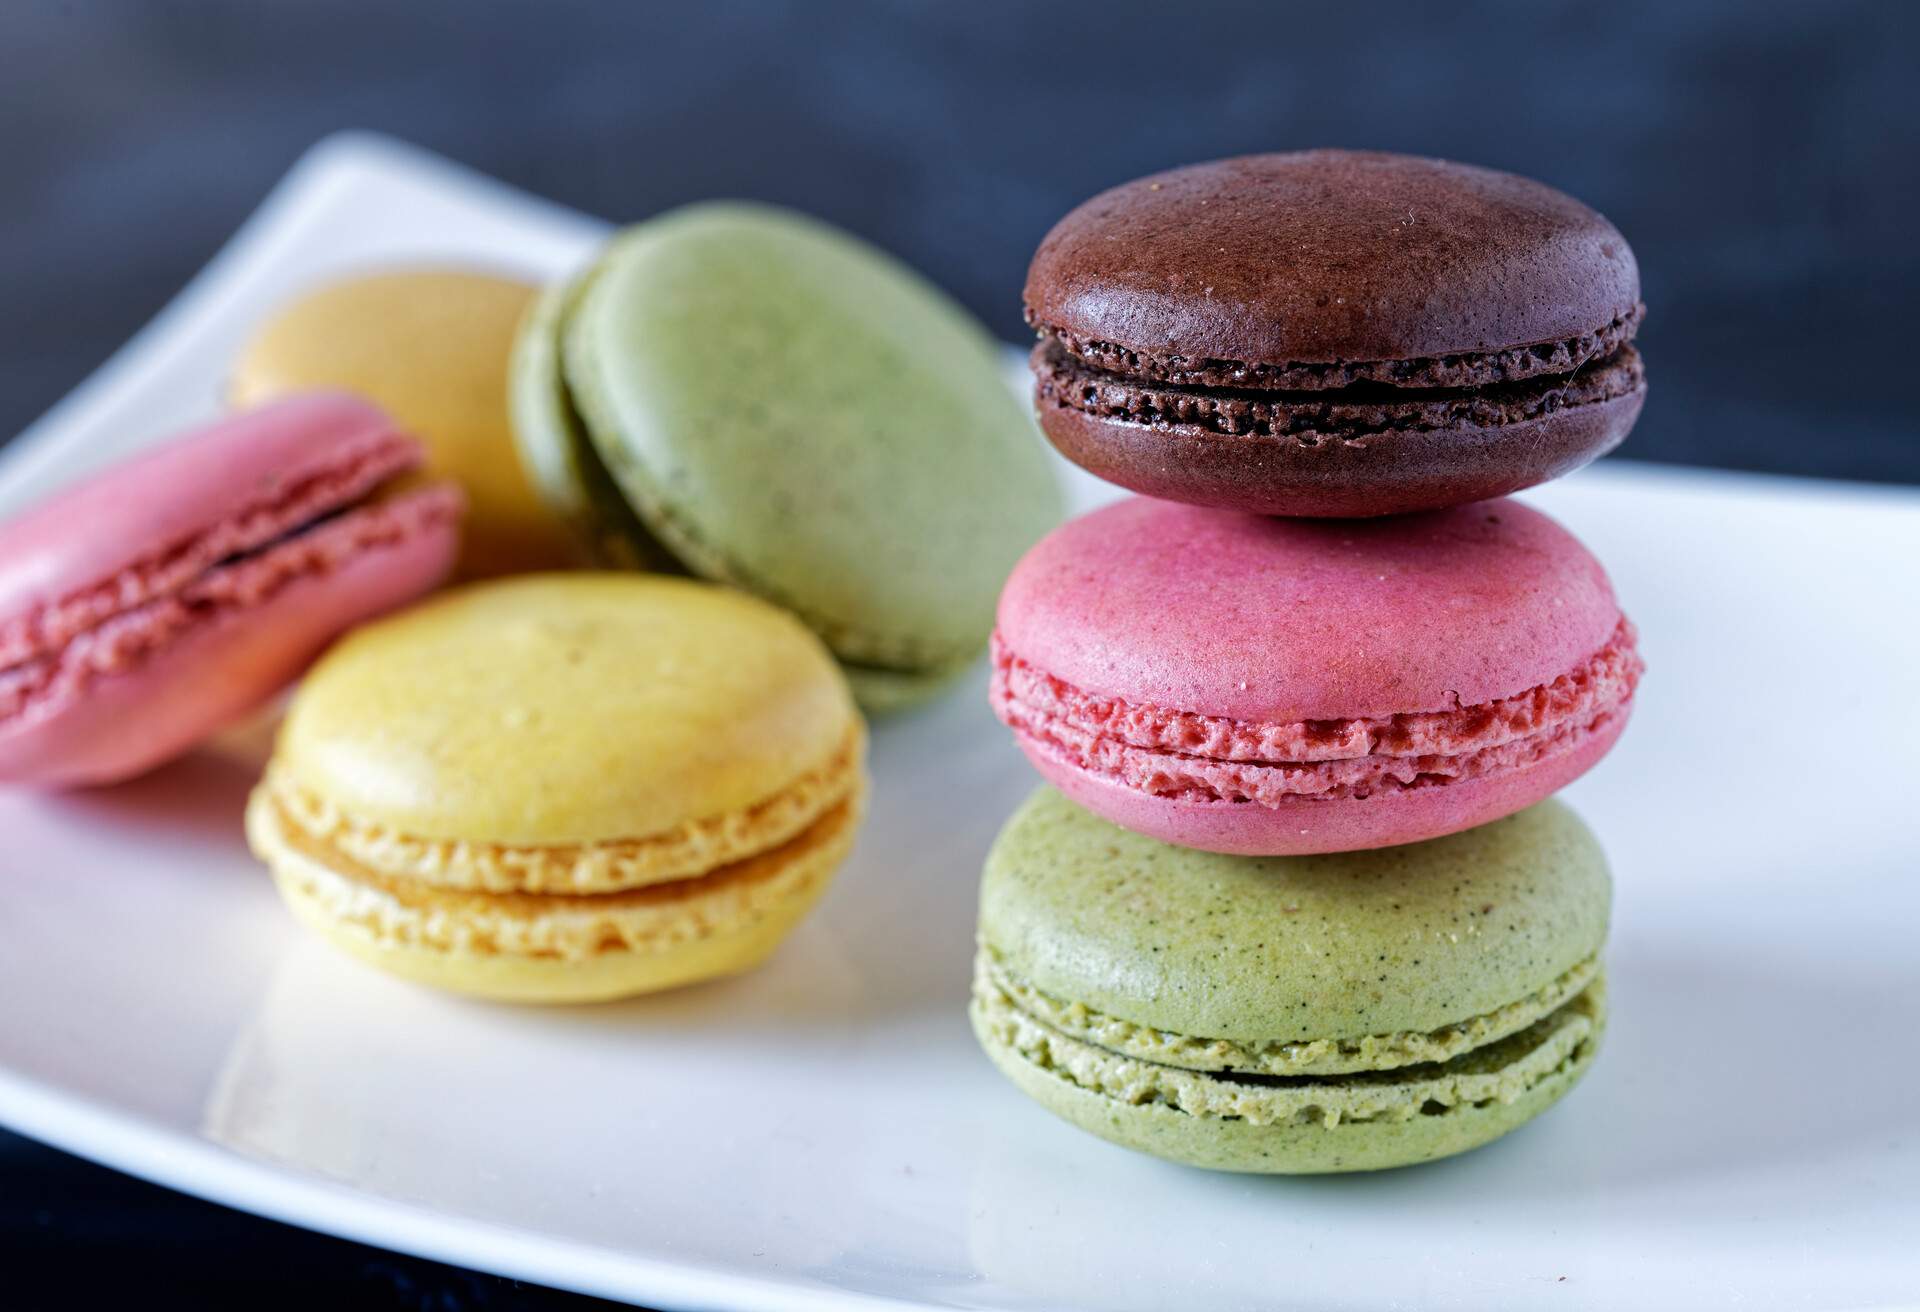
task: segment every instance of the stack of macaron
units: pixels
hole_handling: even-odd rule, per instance
[[[1064,524],[1023,557],[1002,591],[992,646],[992,707],[1048,784],[1011,819],[991,852],[983,881],[972,1017],[981,1045],[1015,1085],[1072,1123],[1126,1146],[1208,1168],[1283,1173],[1375,1169],[1429,1160],[1485,1144],[1553,1104],[1592,1064],[1604,1026],[1610,878],[1593,836],[1552,794],[1596,764],[1625,727],[1643,664],[1601,565],[1563,527],[1505,496],[1576,468],[1621,442],[1646,389],[1632,340],[1643,311],[1632,252],[1606,219],[1545,185],[1480,168],[1383,154],[1319,151],[1229,159],[1152,176],[1098,195],[1065,217],[1039,246],[1026,286],[1038,418],[1054,445],[1091,471],[1143,494]]]
[[[301,678],[246,814],[246,834],[295,914],[350,953],[410,979],[496,999],[557,1002],[616,998],[743,970],[763,959],[817,900],[850,848],[867,800],[865,708],[885,711],[932,695],[986,651],[999,586],[1014,560],[1060,518],[1059,492],[1031,417],[1006,388],[989,336],[944,295],[895,261],[816,221],[764,207],[703,204],[621,231],[580,276],[547,289],[485,271],[427,266],[358,273],[305,290],[256,326],[227,380],[234,414],[83,483],[0,530],[0,782],[53,786],[124,781],[190,749]]]

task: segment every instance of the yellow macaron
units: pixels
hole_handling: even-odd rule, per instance
[[[348,636],[313,669],[294,698],[266,773],[247,807],[248,837],[296,915],[349,952],[404,977],[462,992],[515,1001],[568,1002],[617,998],[745,970],[763,960],[819,897],[850,848],[866,801],[865,732],[843,677],[822,643],[786,612],[732,590],[678,578],[613,573],[537,575],[465,587]]]
[[[564,526],[548,510],[520,466],[508,416],[507,369],[516,328],[538,289],[518,280],[452,269],[388,270],[325,283],[290,301],[259,325],[232,365],[229,401],[242,409],[316,387],[342,387],[372,400],[428,446],[427,475],[456,480],[469,499],[458,575],[467,579],[575,564],[577,551]]]

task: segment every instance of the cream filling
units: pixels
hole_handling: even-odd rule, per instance
[[[693,878],[789,841],[860,789],[865,733],[856,725],[828,760],[767,799],[744,810],[688,821],[670,830],[639,838],[584,844],[538,846],[424,838],[352,816],[312,791],[299,787],[283,769],[270,768],[265,784],[287,826],[357,865],[394,879],[408,879],[441,888],[506,893],[600,894]]]
[[[996,1007],[1005,1005],[1060,1034],[1123,1056],[1182,1069],[1291,1077],[1385,1070],[1425,1063],[1444,1062],[1518,1032],[1568,1003],[1589,987],[1601,972],[1598,954],[1583,959],[1543,988],[1493,1011],[1428,1031],[1404,1031],[1352,1038],[1249,1043],[1222,1038],[1195,1037],[1141,1025],[1054,997],[1014,977],[990,948],[982,947],[976,964],[975,995]]]
[[[249,842],[288,894],[320,909],[331,923],[363,934],[379,944],[465,954],[584,960],[612,951],[662,952],[701,940],[745,931],[801,898],[818,895],[851,848],[864,798],[856,791],[787,843],[696,878],[634,890],[590,895],[493,893],[439,889],[388,878],[364,868],[287,825],[277,801],[262,787],[250,799],[246,819]]]
[[[1193,1071],[1146,1061],[1102,1048],[1051,1028],[990,988],[976,992],[973,1002],[974,1023],[982,1036],[1040,1070],[1084,1090],[1129,1106],[1158,1106],[1193,1116],[1242,1120],[1258,1126],[1320,1126],[1407,1122],[1419,1117],[1516,1102],[1533,1089],[1570,1074],[1588,1058],[1604,1027],[1604,977],[1598,977],[1566,1004],[1515,1033],[1445,1061],[1326,1077],[1297,1077]]]

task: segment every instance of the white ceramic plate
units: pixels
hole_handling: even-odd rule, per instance
[[[299,934],[242,846],[239,812],[262,749],[257,729],[132,786],[69,797],[0,796],[0,1119],[22,1132],[177,1188],[325,1231],[524,1278],[672,1308],[1053,1307],[1857,1308],[1895,1306],[1920,1292],[1920,949],[1920,690],[1920,495],[1610,464],[1529,495],[1593,545],[1641,627],[1650,668],[1636,721],[1613,756],[1568,794],[1606,842],[1618,876],[1609,1047],[1586,1084],[1536,1125],[1466,1158],[1381,1176],[1296,1180],[1212,1176],[1124,1153],[1056,1122],[1004,1084],[974,1048],[964,1018],[976,870],[994,831],[1035,780],[984,707],[983,673],[933,708],[882,725],[875,738],[876,806],[855,858],[821,908],[768,967],[746,979],[614,1007],[566,1011],[508,1010],[427,994],[369,972]],[[202,276],[146,331],[11,449],[0,472],[0,514],[90,465],[215,411],[222,365],[255,317],[301,284],[344,269],[409,260],[478,261],[550,276],[580,260],[604,227],[388,141],[353,135],[316,148]],[[1076,477],[1082,505],[1106,493]]]

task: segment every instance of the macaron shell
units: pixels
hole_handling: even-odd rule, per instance
[[[319,390],[236,415],[164,443],[81,482],[0,526],[0,622],[116,577],[138,563],[271,501],[307,475],[336,466],[341,452],[365,447],[397,432],[391,418],[367,402],[343,392]]]
[[[702,205],[654,219],[616,243],[590,277],[564,342],[566,377],[603,460],[647,525],[697,574],[734,583],[797,612],[848,662],[913,672],[950,667],[984,647],[998,586],[1022,550],[1059,518],[1060,495],[1029,415],[1005,387],[995,346],[957,307],[911,271],[845,235],[791,213],[749,205]]]
[[[571,538],[534,491],[516,456],[507,411],[507,367],[516,328],[536,295],[534,286],[519,280],[458,269],[395,269],[324,283],[290,302],[261,324],[237,356],[230,382],[230,402],[247,408],[317,387],[344,388],[378,403],[427,446],[426,475],[451,478],[465,490],[469,505],[458,574],[467,578],[566,566],[578,556]]]
[[[560,333],[577,304],[581,278],[550,284],[528,309],[517,332],[510,368],[510,410],[515,446],[526,475],[551,512],[570,527],[575,539],[597,564],[680,573],[681,567],[631,510],[590,442],[568,391],[562,369]]]
[[[778,912],[735,933],[702,939],[662,956],[610,953],[576,963],[533,957],[447,954],[398,942],[383,943],[335,923],[310,899],[281,880],[280,892],[298,919],[337,948],[367,964],[414,983],[494,1001],[535,1004],[581,1004],[614,1001],[742,973],[761,965],[804,917],[825,890],[824,883],[815,895],[787,902]]]
[[[1292,722],[1445,710],[1487,702],[1548,683],[1600,650],[1621,620],[1605,571],[1581,544],[1547,517],[1513,501],[1493,501],[1417,515],[1358,521],[1274,519],[1135,497],[1073,520],[1034,546],[1009,578],[999,605],[999,636],[1017,656],[1084,691],[1161,708],[1256,722]]]
[[[1122,422],[1039,400],[1037,411],[1043,432],[1062,455],[1100,478],[1153,498],[1259,514],[1326,518],[1398,515],[1504,496],[1568,474],[1616,448],[1629,434],[1646,400],[1644,387],[1630,394],[1499,425],[1385,432],[1354,440],[1325,439],[1304,445],[1297,436],[1225,435],[1190,426]]]
[[[744,594],[688,580],[622,573],[533,575],[460,589],[346,638],[309,675],[288,714],[275,759],[289,781],[357,818],[412,837],[523,845],[574,844],[639,838],[754,806],[840,753],[860,725],[844,680],[820,642],[788,614]]]
[[[280,892],[298,918],[333,945],[365,963],[413,983],[494,1001],[535,1004],[581,1004],[614,1001],[742,973],[761,965],[793,930],[826,890],[824,882],[813,895],[785,903],[778,912],[734,933],[704,938],[661,956],[609,953],[578,963],[531,957],[447,954],[398,942],[384,943],[334,923],[313,901],[281,881]]]
[[[1600,1047],[1598,1038],[1588,1041],[1569,1065],[1529,1088],[1514,1101],[1454,1106],[1441,1115],[1416,1115],[1410,1119],[1343,1123],[1335,1126],[1260,1124],[1220,1117],[1200,1117],[1156,1103],[1130,1103],[1081,1087],[1035,1065],[985,1033],[976,1020],[976,1034],[997,1068],[1020,1090],[1055,1115],[1107,1141],[1174,1162],[1216,1170],[1272,1174],[1313,1174],[1387,1169],[1439,1159],[1483,1146],[1541,1114],[1573,1088],[1591,1067]]]
[[[1618,714],[1563,753],[1533,764],[1486,776],[1423,787],[1378,792],[1364,798],[1293,797],[1274,804],[1233,801],[1192,801],[1149,793],[1086,771],[1026,734],[1016,733],[1016,743],[1043,777],[1081,807],[1131,831],[1173,844],[1219,854],[1297,856],[1365,850],[1419,842],[1482,826],[1547,799],[1595,766],[1615,744],[1630,717],[1630,710]]]
[[[1591,333],[1635,311],[1641,286],[1632,250],[1611,223],[1573,199],[1531,179],[1448,161],[1371,152],[1325,150],[1227,158],[1155,174],[1104,192],[1067,214],[1043,240],[1030,269],[1024,296],[1035,324],[1161,356],[1273,364],[1418,359],[1549,343]]]
[[[459,537],[454,522],[442,522],[389,546],[365,552],[332,571],[293,581],[259,605],[227,613],[174,639],[130,672],[99,677],[79,700],[0,726],[0,781],[55,786],[112,782],[134,776],[175,757],[282,689],[340,632],[417,598],[445,578],[455,559]]]
[[[1426,1032],[1495,1011],[1543,988],[1602,949],[1607,931],[1612,886],[1599,845],[1571,809],[1552,801],[1464,833],[1413,845],[1324,856],[1255,858],[1219,855],[1166,845],[1099,819],[1052,789],[1040,789],[1009,821],[988,857],[981,893],[979,936],[1017,979],[1055,998],[1142,1026],[1188,1036],[1257,1043],[1352,1039],[1403,1031]]]

